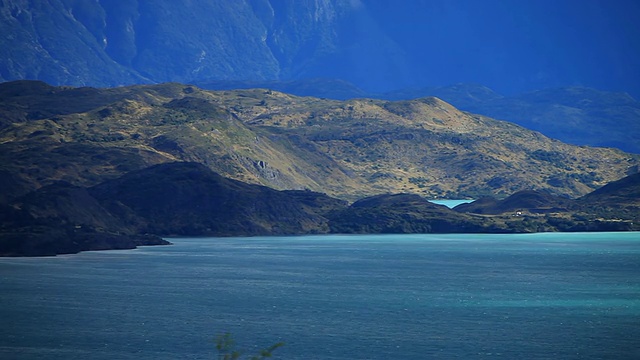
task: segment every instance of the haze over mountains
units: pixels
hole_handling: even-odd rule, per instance
[[[194,0],[190,1],[154,0],[61,0],[39,1],[3,0],[0,4],[0,31],[5,34],[0,41],[0,80],[37,79],[56,85],[114,86],[145,82],[192,82],[210,80],[275,80],[286,81],[321,77],[346,80],[370,93],[410,87],[445,86],[457,83],[479,83],[506,95],[558,86],[583,86],[640,96],[640,29],[636,26],[640,5],[634,0],[603,1],[597,0],[540,1],[462,0],[399,1],[371,0]]]

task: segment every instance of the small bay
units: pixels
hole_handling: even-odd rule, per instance
[[[537,234],[350,235],[232,238],[169,238],[175,245],[139,248],[135,250],[91,252],[47,258],[0,258],[0,359],[216,359],[214,336],[229,331],[248,355],[282,340],[287,345],[274,351],[275,359],[560,359],[640,359],[640,233],[541,233]]]
[[[431,202],[440,205],[444,205],[450,208],[453,208],[458,205],[472,202],[475,200],[466,200],[462,199],[458,200],[454,199],[446,199],[438,200],[440,199],[435,199],[433,200],[428,200]]]

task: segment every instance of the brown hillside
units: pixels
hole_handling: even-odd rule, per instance
[[[88,186],[150,165],[177,160],[200,162],[223,176],[280,189],[309,189],[348,199],[383,193],[416,193],[426,197],[478,197],[484,195],[507,195],[520,190],[543,189],[553,194],[578,197],[638,169],[640,157],[615,150],[567,145],[510,123],[464,113],[435,97],[397,102],[365,99],[342,101],[293,96],[268,90],[205,91],[192,86],[172,83],[107,89],[46,87],[42,83],[15,82],[0,84],[0,110],[4,115],[0,139],[0,174],[21,193],[61,179],[76,185]]]

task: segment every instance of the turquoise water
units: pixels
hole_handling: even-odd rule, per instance
[[[91,252],[52,258],[0,259],[0,359],[215,359],[213,336],[223,332],[233,332],[239,347],[250,350],[283,341],[287,344],[274,353],[280,359],[640,359],[640,233],[547,234],[512,235],[390,235],[172,239],[174,246],[148,247],[130,251]]]
[[[429,200],[430,202],[441,205],[444,205],[450,208],[452,208],[456,206],[461,204],[473,202],[475,200]]]

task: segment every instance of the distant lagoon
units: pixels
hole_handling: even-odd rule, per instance
[[[450,208],[453,208],[461,204],[473,202],[475,200],[446,200],[448,199],[440,200],[435,199],[433,200],[427,200],[430,202],[441,205],[444,205]]]
[[[621,233],[583,233],[399,235],[344,235],[232,238],[175,238],[173,246],[146,247],[135,250],[91,252],[47,258],[0,258],[0,359],[215,359],[213,336],[223,332],[232,332],[239,346],[250,352],[283,340],[287,344],[274,352],[276,359],[640,359],[640,233]]]

